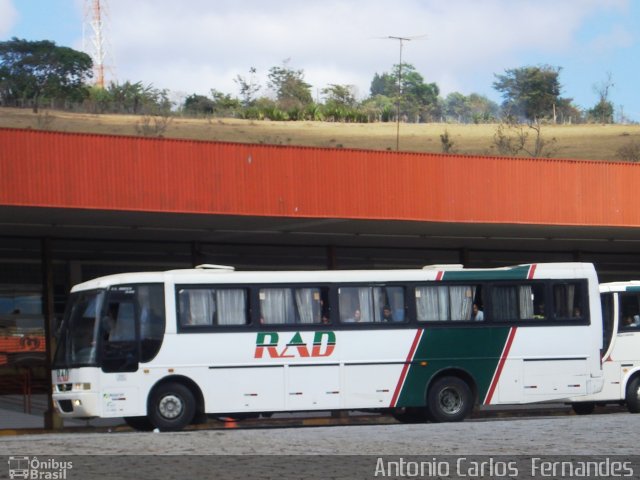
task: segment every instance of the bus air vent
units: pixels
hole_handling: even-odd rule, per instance
[[[221,265],[209,264],[202,264],[195,267],[197,269],[217,270],[222,271],[234,271],[236,267],[230,266]]]
[[[436,264],[432,265],[428,265],[423,267],[423,270],[460,270],[464,269],[464,268],[462,264]]]

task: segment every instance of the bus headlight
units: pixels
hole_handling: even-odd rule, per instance
[[[73,385],[73,390],[90,390],[91,388],[91,384],[89,383],[76,383],[74,384]]]
[[[73,400],[73,403],[74,407],[79,407],[83,404],[82,403],[80,399],[77,399]]]

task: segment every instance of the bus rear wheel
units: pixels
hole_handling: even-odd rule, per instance
[[[625,398],[628,409],[630,413],[640,413],[640,376],[637,377],[628,385]]]
[[[470,413],[473,407],[473,397],[471,389],[466,382],[457,377],[450,376],[437,379],[429,389],[427,396],[427,409],[429,418],[435,422],[456,422],[464,420]]]
[[[573,403],[572,406],[573,411],[578,415],[588,415],[593,413],[595,409],[595,403],[591,402],[581,402],[577,403]]]
[[[152,424],[162,431],[176,431],[181,430],[192,422],[196,409],[196,404],[194,396],[190,390],[185,386],[179,383],[166,383],[156,388],[152,394],[149,406],[149,418]]]

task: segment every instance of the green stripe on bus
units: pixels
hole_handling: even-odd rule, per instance
[[[490,387],[491,381],[495,372],[508,337],[509,327],[482,328],[471,328],[433,328],[425,330],[416,351],[397,402],[397,407],[418,406],[424,406],[426,401],[426,389],[431,378],[440,371],[452,369],[464,371],[472,377],[477,389],[479,402],[483,401]],[[420,364],[426,362],[425,366]]]
[[[444,271],[442,280],[514,280],[522,280],[527,278],[530,267],[529,265],[525,265],[503,270],[495,270],[473,271],[458,270]]]
[[[625,289],[625,291],[630,292],[640,292],[640,286],[627,286]]]

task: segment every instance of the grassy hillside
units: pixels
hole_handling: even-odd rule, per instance
[[[388,150],[396,150],[396,123],[358,124],[308,122],[279,122],[230,119],[188,119],[177,117],[170,121],[163,133],[163,137],[233,142],[315,146],[319,147]],[[640,145],[640,125],[547,125],[542,127],[542,138],[549,143],[554,139],[551,157],[597,160],[617,160],[616,153],[620,147],[634,142]],[[49,111],[37,114],[25,109],[0,108],[0,127],[28,128],[70,132],[83,132],[118,135],[138,135],[138,130],[146,117],[124,115],[96,115]],[[482,155],[499,155],[493,140],[498,125],[414,124],[400,124],[400,150],[422,152],[442,152],[440,135],[447,131],[455,153]],[[151,119],[150,129],[155,132],[153,120]],[[530,139],[536,133],[530,130]]]

